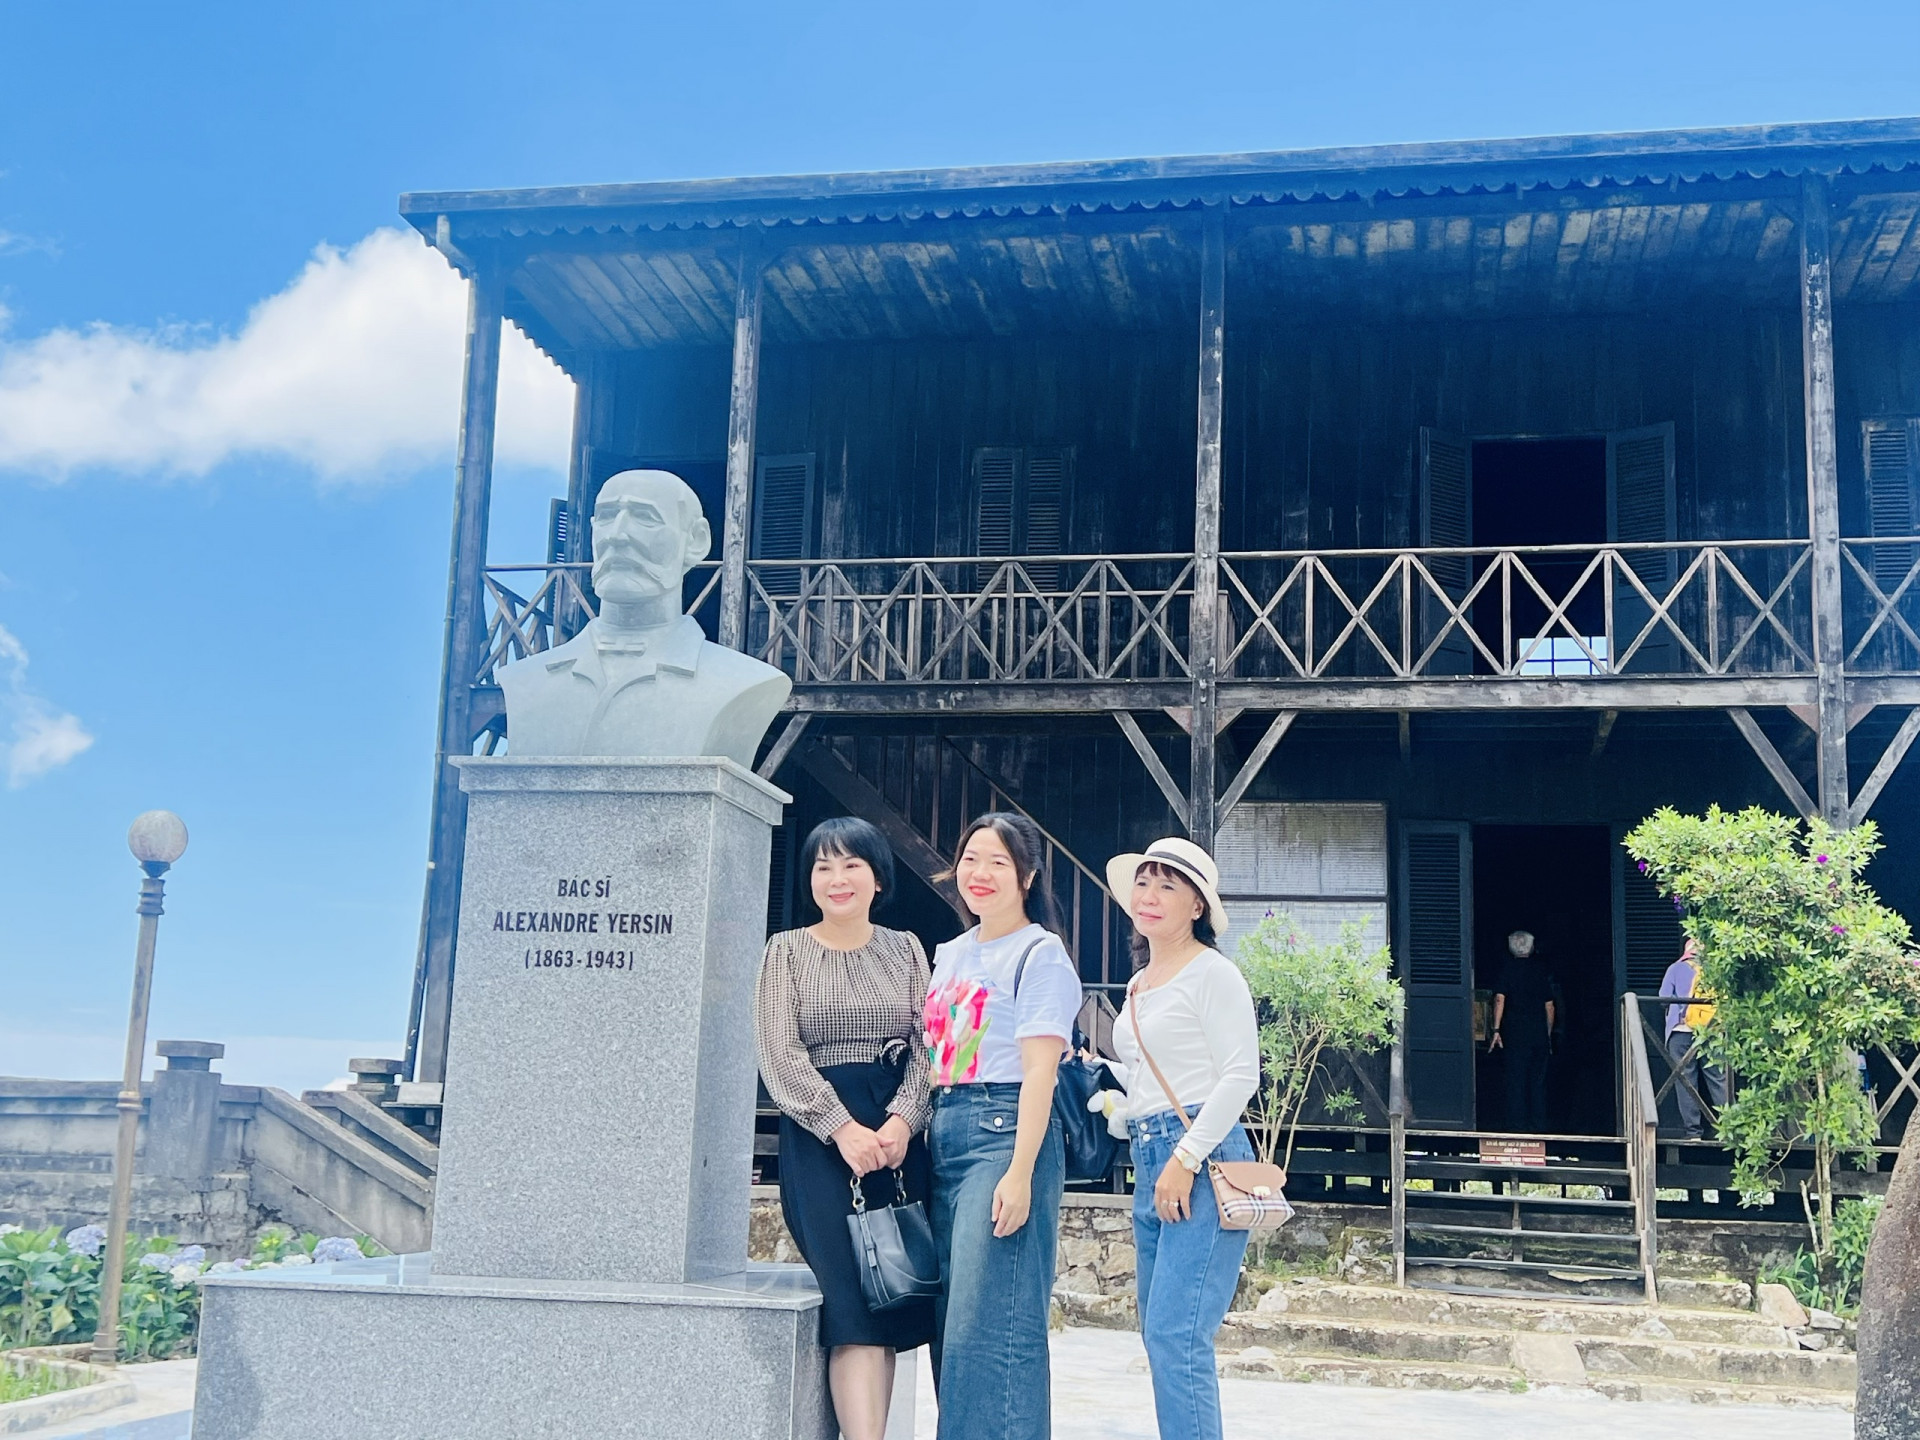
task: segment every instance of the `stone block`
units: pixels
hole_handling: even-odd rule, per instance
[[[745,1264],[755,1076],[750,1002],[763,941],[770,835],[788,797],[731,761],[719,759],[588,760],[512,757],[458,759],[469,808],[434,1227],[435,1271],[469,1276],[672,1283],[738,1270]]]
[[[1101,1257],[1101,1247],[1098,1241],[1090,1238],[1062,1239],[1058,1248],[1058,1263],[1068,1267],[1096,1266]]]
[[[1757,1288],[1757,1308],[1761,1317],[1790,1329],[1801,1328],[1808,1323],[1808,1313],[1788,1287],[1777,1283],[1762,1283]]]
[[[1134,1247],[1129,1245],[1114,1245],[1101,1259],[1096,1268],[1102,1277],[1110,1280],[1115,1277],[1134,1275],[1136,1270],[1136,1253]]]
[[[818,1295],[804,1269],[761,1270],[700,1286],[637,1286],[569,1282],[452,1284],[428,1273],[426,1256],[406,1256],[258,1275],[219,1277],[205,1283],[194,1413],[194,1440],[352,1440],[405,1435],[411,1440],[731,1440],[833,1440],[833,1424],[817,1330]]]
[[[1575,1339],[1569,1335],[1522,1332],[1511,1338],[1512,1363],[1529,1381],[1537,1384],[1584,1385],[1587,1379],[1586,1367]]]

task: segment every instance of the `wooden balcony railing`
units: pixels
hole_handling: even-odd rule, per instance
[[[1237,552],[1218,560],[1222,681],[1453,680],[1464,678],[1812,676],[1811,547],[1802,539],[1630,545]],[[988,558],[749,561],[747,649],[809,686],[1184,682],[1192,675],[1189,639],[1196,559],[1175,554]],[[1844,541],[1843,582],[1850,670],[1868,675],[1920,671],[1920,537]],[[489,683],[497,667],[570,637],[595,611],[584,563],[491,567],[486,575],[486,649],[476,683]],[[713,633],[717,626],[718,566],[709,561],[687,578],[686,606]]]

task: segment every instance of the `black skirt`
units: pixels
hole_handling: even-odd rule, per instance
[[[822,1346],[871,1345],[907,1350],[931,1343],[934,1335],[934,1307],[931,1296],[876,1314],[865,1303],[847,1220],[852,1213],[851,1172],[833,1143],[821,1140],[788,1117],[781,1117],[779,1165],[781,1207],[788,1228],[824,1296],[819,1337]],[[820,1072],[856,1121],[876,1130],[889,1118],[885,1107],[897,1091],[899,1074],[880,1062],[823,1067]],[[908,1199],[929,1204],[930,1165],[923,1137],[913,1137],[902,1168]],[[894,1187],[892,1176],[883,1170],[865,1177],[862,1184],[870,1209],[892,1202]]]

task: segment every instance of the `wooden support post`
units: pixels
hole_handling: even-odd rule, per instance
[[[1603,712],[1597,724],[1591,751],[1592,758],[1597,758],[1604,752],[1618,717],[1618,711],[1610,709]]]
[[[1194,551],[1194,591],[1189,625],[1193,715],[1187,829],[1196,842],[1211,849],[1216,829],[1215,768],[1218,665],[1217,630],[1218,614],[1224,372],[1225,205],[1210,207],[1203,213],[1199,312]]]
[[[748,600],[746,565],[751,525],[755,433],[757,414],[763,280],[762,253],[757,229],[742,233],[738,260],[722,545],[722,569],[718,644],[739,650],[746,644]]]
[[[763,779],[772,781],[781,766],[804,735],[813,717],[811,713],[802,712],[791,716],[784,728],[756,769],[756,773]]]
[[[408,1039],[407,1074],[415,1080],[441,1083],[444,1079],[467,806],[451,758],[471,754],[473,739],[471,692],[484,650],[485,620],[482,608],[498,383],[504,288],[497,278],[480,273],[471,281],[448,595],[444,626],[442,683],[435,760],[428,871]]]
[[[1192,829],[1188,799],[1158,754],[1153,748],[1133,715],[1125,711],[1116,711],[1113,716],[1182,825]]]
[[[1398,714],[1398,740],[1400,756],[1403,765],[1410,765],[1412,757],[1411,712],[1402,709]]]
[[[1811,818],[1818,813],[1814,803],[1777,749],[1764,733],[1748,711],[1743,708],[1732,708],[1728,714],[1770,774],[1803,818]]]
[[[1816,663],[1818,720],[1818,813],[1832,826],[1847,827],[1850,814],[1844,664],[1845,652],[1835,416],[1835,384],[1828,189],[1825,178],[1811,173],[1803,179],[1800,263],[1806,458],[1810,531],[1814,658]]]
[[[1866,818],[1869,811],[1920,733],[1920,706],[1910,711],[1850,805],[1849,825],[1857,825]]]
[[[1252,786],[1277,746],[1297,717],[1297,711],[1287,710],[1277,715],[1218,803],[1216,809],[1216,826],[1224,820]]]

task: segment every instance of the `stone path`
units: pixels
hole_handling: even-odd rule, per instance
[[[1851,1440],[1852,1416],[1837,1410],[1618,1402],[1586,1394],[1538,1391],[1520,1395],[1394,1390],[1229,1378],[1221,1382],[1226,1440],[1352,1440],[1355,1435],[1391,1435],[1396,1440],[1481,1440],[1549,1436],[1556,1440],[1698,1440]],[[1150,1384],[1138,1335],[1131,1332],[1071,1329],[1053,1337],[1054,1440],[1156,1440]],[[916,1440],[934,1436],[930,1377],[923,1375]]]
[[[1627,1403],[1581,1394],[1540,1391],[1519,1395],[1389,1390],[1228,1378],[1221,1383],[1227,1440],[1351,1440],[1356,1435],[1391,1435],[1396,1440],[1504,1440],[1508,1437],[1550,1436],[1556,1440],[1681,1440],[1851,1440],[1853,1420],[1844,1412],[1812,1409]],[[1138,1336],[1130,1332],[1071,1329],[1053,1338],[1055,1440],[1157,1440],[1150,1385]],[[139,1403],[116,1412],[33,1433],[42,1440],[188,1440],[193,1361],[128,1368],[143,1392]],[[916,1390],[916,1440],[934,1440],[936,1420],[930,1372],[923,1350]]]

